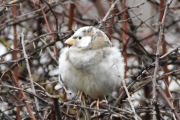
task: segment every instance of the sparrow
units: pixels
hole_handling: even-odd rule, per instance
[[[102,31],[92,26],[87,26],[79,29],[68,39],[64,42],[66,43],[64,44],[71,45],[71,47],[65,47],[62,51],[60,55],[59,62],[59,70],[62,80],[68,88],[72,91],[76,92],[80,90],[81,91],[87,95],[94,99],[108,95],[114,91],[119,87],[121,83],[121,79],[124,78],[124,60],[122,55],[117,47],[113,47],[112,44],[106,34]]]

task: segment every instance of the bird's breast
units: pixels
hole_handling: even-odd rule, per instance
[[[103,52],[100,50],[70,50],[69,53],[69,60],[74,67],[78,69],[82,69],[84,70],[93,65],[95,65],[101,62],[103,58]]]

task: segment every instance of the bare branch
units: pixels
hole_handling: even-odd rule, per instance
[[[23,53],[26,61],[26,64],[30,79],[31,84],[32,92],[36,95],[35,89],[32,76],[29,64],[28,57],[26,53],[25,47],[24,44],[25,46],[24,39],[24,34],[22,31],[21,36],[21,40],[23,49]],[[35,101],[36,108],[39,112],[39,103],[36,97],[34,97]]]

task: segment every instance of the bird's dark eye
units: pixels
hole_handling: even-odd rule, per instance
[[[79,40],[80,39],[83,37],[79,36]]]

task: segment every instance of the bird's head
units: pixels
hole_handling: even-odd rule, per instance
[[[85,49],[96,49],[106,47],[110,47],[111,45],[111,41],[110,43],[109,39],[105,33],[98,29],[92,26],[85,26],[87,27],[83,27],[77,30],[70,38],[65,41],[65,44],[80,48]]]

